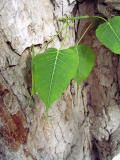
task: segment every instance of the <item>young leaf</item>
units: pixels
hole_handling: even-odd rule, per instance
[[[77,89],[80,89],[78,88],[80,83],[87,78],[92,69],[92,68],[94,64],[94,54],[92,50],[88,45],[81,44],[78,46],[76,46],[76,49],[78,53],[79,57],[79,63],[78,67],[77,72],[74,78],[77,82]]]
[[[49,106],[63,93],[70,81],[72,79],[76,72],[78,66],[79,60],[78,54],[72,49],[68,48],[69,49],[59,50],[58,50],[54,48],[50,48],[43,53],[45,54],[39,54],[34,57],[33,58],[33,65],[34,67],[32,68],[34,73],[35,90],[38,94],[46,106],[46,111],[48,111]]]
[[[104,23],[100,25],[99,26],[96,31],[96,35],[99,41],[102,43],[113,52],[117,54],[120,54],[120,16],[116,16],[114,17],[110,20],[109,21]]]

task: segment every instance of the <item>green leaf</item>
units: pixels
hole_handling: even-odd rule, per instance
[[[79,84],[88,77],[88,76],[91,71],[94,64],[94,54],[92,50],[88,45],[81,44],[78,46],[76,46],[76,49],[78,53],[79,57],[79,63],[78,67],[77,72],[74,78],[77,82],[77,89],[79,88]]]
[[[99,26],[96,31],[96,35],[99,41],[102,43],[113,52],[117,54],[120,54],[120,16],[116,16],[114,17],[110,20],[109,21],[104,23],[100,25]]]
[[[49,106],[63,93],[70,81],[76,73],[79,61],[79,58],[77,53],[75,53],[75,50],[71,48],[66,49],[62,50],[58,50],[54,48],[50,48],[43,53],[45,54],[39,54],[34,57],[33,58],[33,66],[32,68],[34,85],[35,89],[32,89],[37,93],[45,104],[47,108],[45,109],[48,111]]]

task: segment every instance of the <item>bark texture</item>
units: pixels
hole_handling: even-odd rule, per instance
[[[69,16],[67,17],[82,15],[97,15],[101,14],[109,19],[112,15],[119,15],[119,1],[103,0],[96,1],[68,0],[45,0],[20,0],[0,0],[0,159],[5,160],[112,160],[112,158],[120,152],[120,95],[119,91],[120,81],[120,65],[119,56],[112,53],[100,43],[97,40],[95,36],[94,28],[91,28],[82,41],[82,43],[91,45],[95,53],[95,65],[89,77],[80,85],[79,92],[79,97],[77,101],[76,88],[76,83],[72,81],[60,98],[53,104],[49,110],[49,119],[51,123],[50,127],[46,122],[45,117],[45,107],[37,95],[34,96],[32,100],[30,109],[27,108],[28,101],[30,96],[31,84],[31,68],[30,47],[33,43],[35,46],[35,52],[39,51],[40,47],[54,35],[58,32],[63,25],[63,22],[57,22],[58,17]],[[79,38],[85,29],[89,24],[90,20],[82,20],[74,23],[70,26],[64,48],[68,47],[75,44],[75,40]],[[63,36],[62,34],[47,46],[59,48]]]

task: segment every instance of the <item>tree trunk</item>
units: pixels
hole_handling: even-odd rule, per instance
[[[112,158],[120,152],[120,103],[119,99],[120,69],[119,71],[120,65],[119,56],[112,53],[100,43],[98,41],[95,36],[95,31],[92,27],[81,42],[81,43],[90,45],[94,51],[95,55],[95,65],[89,77],[80,85],[78,98],[77,100],[76,82],[72,81],[60,98],[53,104],[49,110],[49,117],[50,125],[46,122],[45,115],[45,106],[37,95],[33,96],[30,107],[28,109],[28,102],[30,97],[31,87],[31,65],[30,48],[33,43],[35,46],[35,52],[39,51],[41,46],[60,30],[64,23],[56,20],[61,17],[69,17],[83,15],[99,15],[101,14],[109,19],[112,15],[119,15],[120,3],[115,2],[111,4],[111,0],[87,1],[77,0],[79,1],[71,0],[45,0],[20,0],[0,0],[0,159],[5,160],[112,160]],[[64,48],[74,45],[89,24],[91,20],[80,20],[70,25],[65,43]],[[54,47],[59,48],[63,34],[62,34],[46,47]]]

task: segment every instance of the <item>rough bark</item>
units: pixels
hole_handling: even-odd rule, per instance
[[[116,0],[112,4],[110,0],[94,1],[56,0],[35,0],[14,0],[10,1],[6,0],[0,0],[0,158],[3,160],[71,160],[112,160],[112,158],[120,152],[120,106],[119,95],[120,75],[119,71],[120,65],[119,56],[112,53],[100,43],[97,40],[95,36],[94,28],[91,28],[82,41],[82,43],[91,45],[95,53],[95,65],[89,77],[80,85],[79,92],[79,97],[77,101],[76,88],[76,83],[72,81],[60,98],[53,104],[49,110],[49,120],[51,123],[50,127],[45,120],[45,107],[37,95],[34,96],[32,100],[30,109],[27,108],[28,101],[30,96],[31,84],[31,69],[30,46],[34,43],[36,52],[39,51],[40,47],[54,35],[62,27],[63,23],[57,21],[58,17],[81,15],[96,15],[101,14],[109,18],[113,15],[120,15],[117,10],[119,5]],[[88,25],[90,20],[81,20],[79,23],[71,24],[64,47],[66,48],[75,44],[75,40],[78,39]],[[49,47],[53,46],[59,48],[60,43],[63,36],[62,34],[51,43],[47,46]]]

